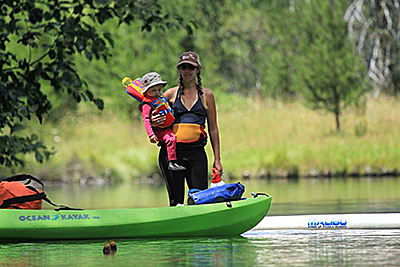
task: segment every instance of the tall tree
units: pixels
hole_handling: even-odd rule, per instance
[[[93,102],[99,109],[103,109],[103,101],[96,97],[81,78],[75,67],[72,56],[78,54],[84,55],[88,61],[101,59],[106,61],[110,55],[109,47],[113,45],[112,34],[108,31],[99,31],[99,26],[108,21],[114,19],[118,20],[118,24],[129,24],[136,20],[140,21],[143,30],[150,31],[156,26],[167,28],[181,26],[190,29],[179,16],[169,17],[157,0],[146,1],[108,0],[75,0],[65,1],[5,0],[0,3],[0,128],[0,165],[10,166],[24,163],[19,156],[26,153],[34,153],[37,161],[41,162],[52,153],[35,134],[24,135],[24,121],[37,118],[41,124],[44,118],[48,115],[52,105],[47,94],[43,89],[43,84],[49,85],[56,92],[60,92],[72,96],[76,102],[87,101]]]
[[[340,119],[344,107],[358,102],[367,88],[363,76],[363,70],[361,62],[355,53],[352,44],[347,36],[347,27],[343,17],[345,9],[345,1],[322,1],[312,0],[296,7],[296,15],[298,19],[298,33],[301,39],[300,46],[302,68],[298,68],[301,79],[304,84],[302,94],[312,108],[325,110],[334,114],[335,118],[336,130],[340,131],[341,128]]]
[[[290,50],[293,46],[283,37],[291,30],[287,15],[290,6],[287,2],[265,1],[230,1],[229,6],[234,6],[237,8],[231,11],[229,15],[224,17],[224,24],[218,29],[217,34],[220,41],[219,46],[223,52],[219,54],[220,58],[219,70],[224,80],[225,84],[229,86],[229,90],[232,92],[238,91],[244,94],[250,94],[255,95],[259,98],[262,96],[287,96],[291,94],[291,76],[289,63],[291,60]]]

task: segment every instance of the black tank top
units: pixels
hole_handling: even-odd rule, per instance
[[[175,119],[174,124],[183,123],[189,123],[202,125],[204,128],[207,115],[206,109],[205,108],[202,103],[201,99],[201,95],[199,91],[198,92],[198,99],[197,101],[189,111],[183,104],[181,100],[181,92],[179,89],[174,103],[172,106],[174,113]]]

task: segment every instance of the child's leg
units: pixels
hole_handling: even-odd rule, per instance
[[[155,131],[154,131],[157,136],[158,139],[164,141],[166,145],[167,149],[168,159],[169,161],[173,161],[177,160],[176,151],[176,138],[174,134],[170,128],[164,128],[162,129],[158,129]]]
[[[155,131],[154,131],[157,136],[158,140],[163,140],[166,146],[167,150],[168,158],[169,162],[168,166],[168,170],[175,171],[183,171],[187,169],[183,166],[182,166],[176,162],[177,158],[176,153],[176,138],[171,129],[169,128],[165,128],[167,129],[162,129]]]
[[[177,160],[176,151],[176,138],[173,132],[171,131],[167,132],[169,133],[164,134],[164,140],[166,144],[168,156],[169,161],[173,161]]]

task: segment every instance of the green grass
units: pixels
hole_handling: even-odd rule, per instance
[[[392,170],[397,168],[400,161],[400,102],[390,98],[369,99],[364,114],[352,109],[346,110],[342,118],[342,132],[336,133],[333,115],[308,109],[299,103],[285,103],[269,100],[256,104],[250,99],[244,99],[233,95],[217,94],[218,121],[220,129],[222,160],[225,171],[231,178],[241,177],[243,172],[250,172],[251,177],[276,176],[285,176],[291,172],[306,175],[330,173],[334,174],[356,172],[364,174],[369,171],[378,172],[384,169]],[[67,115],[59,125],[30,125],[31,131],[40,134],[49,145],[56,148],[57,154],[44,164],[35,163],[31,157],[24,157],[29,161],[24,169],[12,169],[13,172],[25,171],[43,177],[77,180],[83,176],[107,176],[117,180],[122,179],[126,180],[146,176],[153,173],[158,173],[157,159],[158,147],[149,143],[141,121],[128,121],[127,117],[107,110],[101,113],[92,111],[88,106],[82,106],[76,115]],[[210,167],[213,160],[210,143],[207,147]],[[0,171],[4,173],[9,172],[3,168]]]
[[[266,173],[279,176],[290,170],[297,170],[303,176],[314,172],[321,173],[327,172],[336,173],[358,171],[363,173],[370,168],[375,169],[393,169],[397,167],[400,157],[400,115],[400,102],[384,98],[376,100],[369,100],[366,113],[360,116],[356,110],[346,110],[342,119],[342,132],[336,133],[333,115],[318,111],[309,110],[298,103],[286,104],[266,101],[260,106],[255,105],[249,106],[244,110],[221,114],[220,125],[222,139],[223,159],[225,168],[233,173],[238,174],[244,170],[248,170],[255,176]],[[356,131],[361,123],[365,132]]]

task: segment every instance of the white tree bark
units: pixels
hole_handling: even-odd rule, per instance
[[[391,88],[393,85],[391,69],[391,64],[395,64],[393,57],[392,51],[399,51],[393,48],[400,48],[400,4],[399,0],[354,0],[348,7],[343,18],[348,24],[348,31],[349,37],[355,41],[356,45],[356,52],[362,54],[368,66],[368,74],[374,84],[383,89]],[[397,20],[397,25],[393,24]]]

